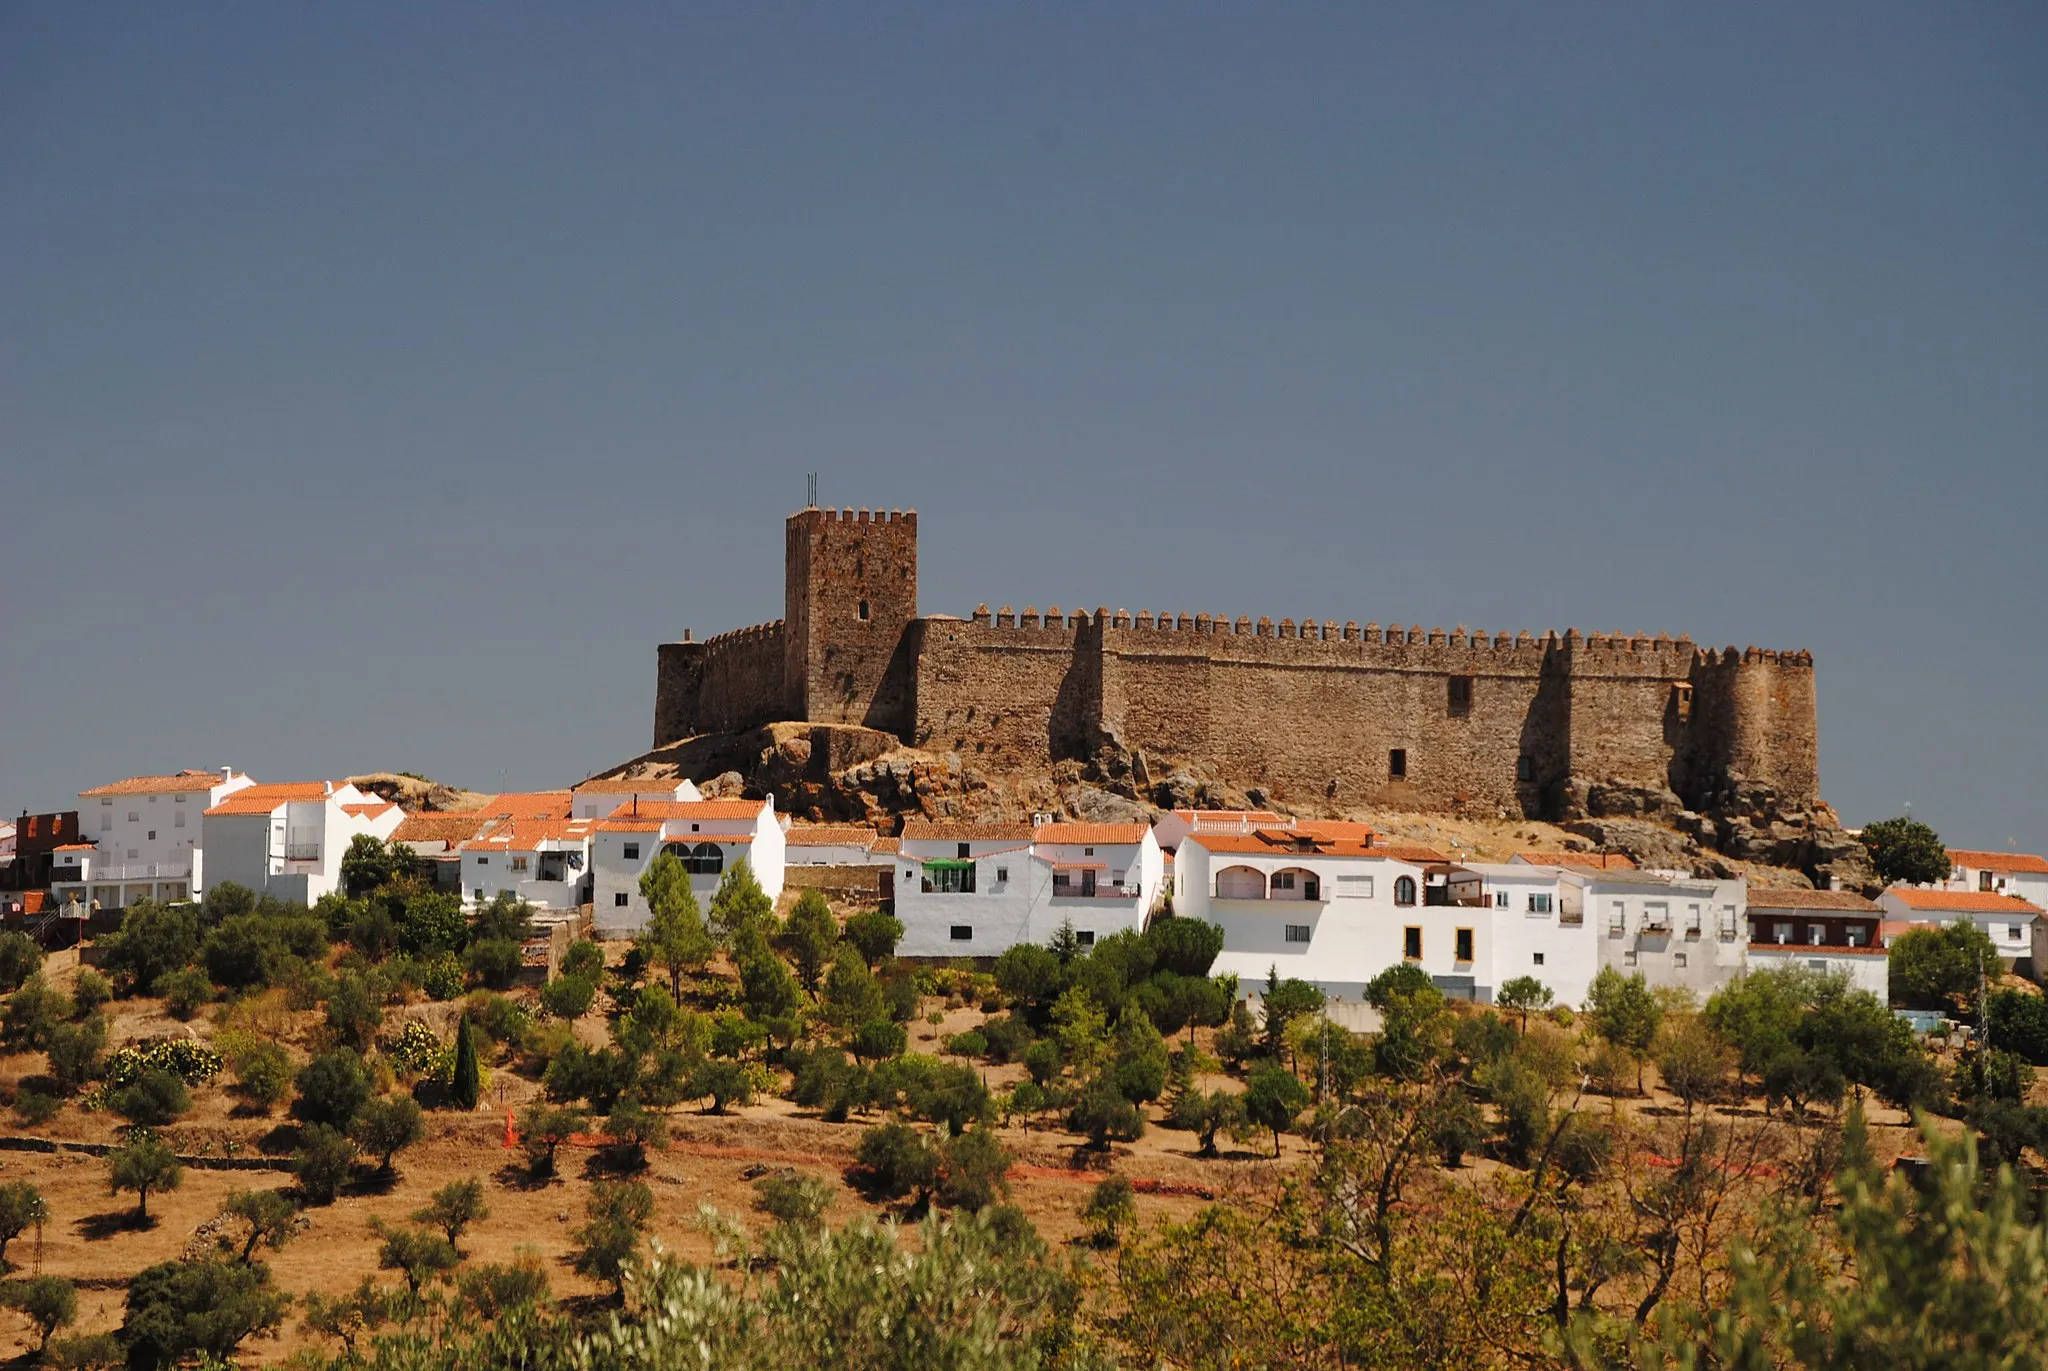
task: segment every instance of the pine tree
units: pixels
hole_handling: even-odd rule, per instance
[[[463,1109],[474,1109],[479,1101],[481,1088],[479,1064],[469,1022],[466,1018],[459,1021],[452,1089],[453,1098]]]

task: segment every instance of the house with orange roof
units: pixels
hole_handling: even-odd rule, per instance
[[[509,895],[541,910],[571,910],[590,902],[594,884],[590,866],[590,842],[601,819],[560,817],[528,818],[508,814],[488,817],[474,835],[456,845],[461,895],[470,907],[485,905],[500,895]]]
[[[629,794],[591,829],[592,913],[594,929],[600,938],[635,937],[652,915],[640,890],[640,880],[659,855],[677,856],[689,876],[692,891],[707,916],[709,903],[728,871],[744,861],[771,901],[779,897],[784,885],[787,818],[775,810],[773,798],[706,800],[651,799]]]
[[[224,766],[218,770],[188,770],[167,774],[136,776],[80,791],[79,837],[53,868],[51,887],[56,904],[98,905],[103,910],[121,909],[139,898],[170,902],[199,898],[207,884],[202,816],[207,809],[255,783],[249,777]]]
[[[1869,991],[1883,1001],[1888,1000],[1888,952],[1881,928],[1884,910],[1856,891],[1751,887],[1748,893],[1748,966],[1751,971],[1789,965],[1843,977],[1854,988]]]
[[[992,958],[1020,943],[1047,943],[1065,925],[1071,925],[1083,948],[1119,931],[1138,931],[1164,896],[1164,859],[1151,827],[1143,823],[1091,823],[1047,820],[1032,824],[911,820],[904,827],[893,880],[893,909],[905,932],[897,950],[903,956]]]
[[[1952,871],[1942,888],[2007,894],[2048,909],[2048,860],[2039,855],[1958,849],[1947,849]]]
[[[2023,899],[1997,891],[1929,889],[1896,885],[1884,891],[1876,901],[1886,914],[1888,934],[1892,924],[1941,926],[1968,921],[1982,930],[1991,940],[2006,966],[2020,974],[2038,978],[2041,968],[2035,957],[2036,932],[2043,928],[2043,907]]]
[[[1213,832],[1238,833],[1250,831],[1253,827],[1283,825],[1289,822],[1287,817],[1271,810],[1201,810],[1190,808],[1177,808],[1162,816],[1154,826],[1156,840],[1164,851],[1175,852],[1188,833],[1201,829]]]
[[[890,861],[888,854],[875,851],[879,836],[875,828],[866,824],[834,824],[809,823],[791,825],[786,834],[786,861],[789,866],[888,866]]]
[[[406,816],[398,806],[345,782],[314,781],[248,785],[222,798],[203,812],[209,885],[232,881],[257,893],[308,906],[340,887],[342,859],[355,836],[367,835],[384,841],[395,833]]]
[[[571,790],[572,818],[608,818],[622,805],[638,801],[661,802],[693,802],[703,798],[697,786],[687,778],[665,780],[646,777],[595,777],[581,783]]]

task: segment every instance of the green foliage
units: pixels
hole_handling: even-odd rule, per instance
[[[1932,885],[1945,880],[1951,872],[1951,863],[1941,839],[1932,828],[1923,822],[1904,816],[1875,822],[1866,826],[1860,835],[1879,877],[1885,884]]]
[[[723,1115],[732,1104],[746,1105],[752,1102],[754,1090],[754,1074],[748,1065],[738,1061],[720,1058],[705,1058],[689,1071],[684,1091],[685,1098],[708,1100],[707,1112]]]
[[[1398,997],[1415,997],[1436,991],[1435,982],[1418,964],[1403,962],[1388,967],[1373,977],[1364,989],[1364,999],[1376,1009],[1384,1010]]]
[[[512,985],[524,967],[521,944],[514,939],[477,937],[468,944],[462,955],[464,968],[474,980],[492,989],[502,990]]]
[[[353,837],[342,859],[340,872],[343,889],[350,896],[361,897],[391,882],[395,875],[411,868],[410,852],[396,844],[388,844],[371,834],[358,834]]]
[[[458,1274],[456,1281],[462,1304],[476,1319],[498,1323],[501,1329],[511,1326],[515,1312],[531,1309],[545,1300],[548,1289],[547,1274],[532,1254],[523,1254],[511,1264],[482,1263]]]
[[[748,862],[742,858],[726,868],[710,903],[709,921],[712,928],[727,945],[739,948],[754,940],[764,939],[773,931],[774,919],[773,905],[762,889]]]
[[[576,1248],[571,1264],[576,1273],[611,1284],[623,1300],[627,1266],[638,1250],[640,1239],[653,1215],[654,1196],[647,1186],[637,1181],[599,1181],[594,1185],[586,1205],[587,1222],[575,1231]]]
[[[1607,1043],[1641,1061],[1654,1045],[1664,1010],[1649,990],[1641,971],[1624,978],[1614,967],[1603,967],[1590,985],[1586,1006],[1591,1030]],[[1639,1068],[1638,1091],[1641,1086]]]
[[[650,918],[636,945],[649,964],[668,973],[672,999],[682,1000],[681,982],[685,974],[701,971],[717,946],[705,924],[690,883],[690,877],[681,860],[668,852],[658,854],[639,880],[639,891],[649,907]]]
[[[1990,1047],[2014,1053],[2035,1065],[2048,1065],[2048,999],[2036,992],[2002,988],[1989,996],[1986,1007]]]
[[[1064,968],[1057,956],[1047,948],[1035,944],[1019,943],[1005,950],[996,960],[993,971],[998,986],[1020,1012],[1039,1014],[1065,987]]]
[[[138,1043],[108,1055],[100,1073],[110,1089],[117,1090],[136,1081],[147,1071],[168,1071],[189,1085],[198,1085],[218,1075],[223,1064],[220,1053],[195,1038],[159,1038],[152,1042]]]
[[[468,1017],[463,1017],[458,1023],[455,1060],[451,1083],[451,1097],[457,1106],[466,1110],[474,1110],[479,1100],[482,1088],[480,1068],[473,1032]]]
[[[250,1041],[237,1049],[229,1064],[236,1078],[238,1091],[245,1099],[266,1111],[272,1110],[289,1099],[294,1087],[294,1076],[289,1055],[281,1045],[266,1038],[252,1037]]]
[[[359,1052],[368,1050],[374,1043],[382,1020],[382,996],[372,989],[363,976],[353,971],[346,971],[337,977],[326,1004],[326,1023],[336,1042]]]
[[[1009,1195],[1007,1172],[1013,1160],[1008,1150],[995,1135],[984,1128],[978,1127],[950,1136],[939,1147],[940,1172],[936,1195],[941,1204],[978,1211]]]
[[[45,1224],[49,1217],[48,1206],[38,1190],[27,1181],[0,1183],[0,1274],[7,1270],[6,1251],[9,1244],[27,1230]]]
[[[1499,1008],[1519,1015],[1520,1026],[1526,1031],[1529,1013],[1533,1011],[1539,1012],[1550,1007],[1554,998],[1551,990],[1539,980],[1531,976],[1517,976],[1507,980],[1498,987],[1494,999]]]
[[[78,1091],[101,1067],[101,1055],[107,1039],[107,1020],[103,1014],[94,1013],[77,1022],[55,1026],[49,1033],[46,1050],[51,1076],[66,1093]]]
[[[36,974],[43,964],[44,954],[38,943],[26,934],[15,930],[0,931],[0,993],[14,992],[32,975]]]
[[[271,1287],[269,1271],[263,1264],[208,1259],[193,1261],[167,1261],[145,1268],[129,1282],[126,1299],[126,1316],[118,1337],[128,1346],[128,1366],[148,1371],[180,1364],[197,1353],[215,1365],[231,1364],[235,1351],[246,1338],[276,1328],[290,1305],[290,1296]]]
[[[858,951],[870,969],[893,954],[904,933],[904,927],[897,919],[876,909],[863,911],[848,918],[843,929],[843,939]]]
[[[356,1143],[349,1135],[325,1123],[315,1123],[301,1129],[299,1146],[293,1154],[293,1172],[302,1195],[311,1203],[324,1204],[333,1202],[340,1188],[349,1179],[356,1151]]]
[[[803,991],[783,961],[768,949],[765,943],[755,942],[736,958],[740,976],[742,1001],[749,1019],[766,1026],[773,1024],[794,1024],[803,1004]],[[795,1034],[790,1030],[784,1036],[793,1038]]]
[[[13,1105],[14,1112],[23,1124],[32,1127],[38,1127],[51,1121],[62,1110],[63,1100],[61,1096],[28,1086],[21,1086],[17,1090]]]
[[[243,1190],[232,1191],[222,1207],[222,1216],[236,1221],[244,1229],[242,1244],[237,1257],[244,1262],[250,1261],[258,1245],[279,1249],[295,1236],[299,1209],[281,1190]]]
[[[838,953],[826,977],[821,1015],[825,1022],[845,1033],[852,1033],[865,1023],[888,1018],[888,1004],[880,984],[874,977],[869,965],[854,947],[846,946]]]
[[[387,1176],[391,1174],[396,1153],[421,1141],[425,1132],[421,1107],[408,1095],[388,1095],[370,1099],[357,1114],[349,1126],[349,1135],[366,1153],[378,1157],[381,1171]]]
[[[798,896],[781,935],[783,944],[791,957],[804,988],[815,993],[824,969],[830,964],[840,937],[839,927],[822,892],[807,888]]]
[[[159,975],[156,981],[156,989],[163,999],[166,1012],[180,1021],[190,1020],[199,1009],[214,1000],[214,986],[207,974],[196,967],[185,967]]]
[[[127,1143],[108,1154],[110,1184],[113,1192],[132,1191],[138,1195],[138,1220],[147,1220],[146,1200],[150,1193],[177,1189],[182,1182],[183,1168],[171,1148],[153,1135],[139,1131]]]
[[[198,955],[202,934],[199,913],[190,904],[162,905],[145,899],[128,907],[121,927],[113,934],[100,940],[104,966],[134,994],[155,994],[158,978],[187,965]]]
[[[1112,1040],[1109,1078],[1115,1089],[1135,1105],[1158,1099],[1165,1087],[1169,1054],[1159,1031],[1144,1013],[1128,1009],[1119,1020]]]
[[[968,1030],[961,1033],[950,1035],[944,1040],[945,1051],[949,1054],[974,1059],[988,1055],[988,1042],[982,1033],[976,1030]]]
[[[297,1073],[295,1082],[298,1096],[294,1109],[298,1117],[308,1122],[346,1129],[370,1098],[371,1081],[363,1059],[354,1049],[343,1047],[328,1052],[315,1059]]]
[[[873,1102],[887,1106],[899,1105],[912,1116],[956,1132],[976,1123],[986,1123],[994,1116],[993,1102],[977,1071],[963,1065],[940,1062],[927,1056],[908,1056],[884,1063],[874,1071],[871,1087]]]
[[[1307,982],[1294,978],[1280,979],[1270,974],[1262,1003],[1265,1050],[1267,1055],[1278,1057],[1284,1045],[1287,1025],[1293,1018],[1320,1013],[1324,1005],[1324,997],[1321,991]]]
[[[754,1182],[756,1208],[774,1218],[778,1223],[808,1227],[817,1224],[835,1200],[835,1191],[829,1183],[817,1177],[792,1172],[763,1176]]]
[[[608,1151],[614,1165],[629,1169],[644,1168],[646,1148],[664,1145],[668,1135],[666,1117],[647,1110],[635,1096],[627,1093],[619,1098],[606,1118],[604,1131],[610,1140]]]
[[[401,1271],[410,1295],[417,1297],[424,1282],[435,1276],[445,1274],[457,1265],[459,1257],[451,1241],[432,1229],[391,1227],[373,1218],[371,1227],[380,1239],[379,1269]]]
[[[559,1146],[584,1128],[584,1118],[580,1111],[536,1100],[527,1105],[519,1117],[517,1128],[521,1146],[527,1158],[530,1169],[537,1175],[550,1175],[554,1172],[556,1152]]]
[[[507,892],[501,892],[479,910],[471,921],[470,936],[472,942],[481,940],[518,943],[531,936],[533,928],[531,907],[523,900]]]
[[[46,1048],[57,1030],[72,1018],[72,1005],[62,992],[53,987],[41,973],[31,974],[0,1010],[0,1042],[15,1050],[34,1050]]]
[[[855,1156],[856,1181],[870,1194],[882,1198],[896,1198],[915,1193],[922,1197],[938,1183],[939,1158],[922,1133],[905,1123],[893,1121],[865,1130],[857,1146]]]
[[[1095,1244],[1099,1247],[1115,1247],[1118,1243],[1122,1232],[1135,1224],[1137,1216],[1133,1187],[1128,1177],[1113,1175],[1094,1185],[1087,1200],[1078,1211],[1078,1216],[1089,1226]]]
[[[1291,1072],[1277,1065],[1268,1064],[1255,1069],[1248,1078],[1243,1098],[1247,1117],[1253,1123],[1273,1133],[1276,1158],[1280,1152],[1280,1135],[1292,1129],[1297,1118],[1310,1102],[1310,1094],[1306,1086]]]
[[[281,983],[296,965],[321,958],[328,946],[326,922],[319,916],[266,900],[254,911],[226,918],[207,933],[200,954],[210,980],[231,989],[244,989]],[[170,994],[159,982],[159,993]]]
[[[596,986],[594,981],[586,976],[565,973],[559,975],[542,988],[540,999],[542,1009],[551,1016],[568,1021],[578,1019],[588,1012],[595,998]]]
[[[578,939],[570,944],[560,961],[558,973],[562,975],[588,978],[594,982],[602,975],[605,966],[603,949],[600,945],[587,939]]]
[[[1689,1107],[1722,1097],[1735,1066],[1736,1054],[1726,1047],[1703,1019],[1691,1014],[1667,1021],[1656,1044],[1655,1061],[1664,1086]]]
[[[1217,1154],[1216,1139],[1219,1132],[1241,1137],[1249,1122],[1241,1095],[1235,1092],[1188,1089],[1175,1100],[1169,1121],[1175,1126],[1194,1132],[1199,1140],[1199,1156],[1213,1156]]]
[[[402,902],[390,905],[400,948],[409,954],[431,963],[438,955],[460,953],[468,942],[469,926],[458,895],[444,892],[420,892],[407,895]]]
[[[160,1127],[170,1124],[191,1107],[190,1094],[182,1078],[175,1073],[158,1068],[145,1071],[131,1084],[109,1094],[108,1105],[133,1124],[146,1127]]]
[[[127,1350],[113,1333],[100,1332],[55,1338],[45,1348],[42,1357],[42,1365],[52,1371],[113,1371],[128,1364]]]
[[[1006,1014],[985,1020],[978,1031],[984,1042],[984,1051],[990,1063],[999,1065],[1021,1060],[1034,1042],[1034,1036],[1028,1023],[1016,1014]]]
[[[572,1040],[557,1053],[543,1074],[543,1087],[549,1099],[559,1102],[583,1099],[600,1111],[608,1110],[619,1095],[632,1085],[635,1072],[634,1060],[617,1049],[594,1049]]]
[[[1461,1167],[1466,1153],[1480,1145],[1487,1135],[1486,1123],[1476,1103],[1460,1089],[1446,1092],[1430,1121],[1430,1140],[1443,1165],[1448,1168]]]
[[[38,1333],[37,1352],[47,1347],[55,1330],[73,1321],[77,1313],[77,1292],[71,1281],[54,1275],[41,1275],[0,1284],[0,1304],[15,1310],[27,1318]]]
[[[1206,979],[1215,960],[1223,949],[1224,935],[1220,926],[1193,919],[1166,917],[1157,920],[1145,931],[1144,939],[1151,952],[1156,970],[1184,977]]]
[[[463,1007],[463,1018],[493,1042],[502,1045],[516,1045],[522,1042],[532,1026],[532,1018],[520,1004],[506,996],[478,990],[469,996]]]
[[[109,979],[90,966],[81,966],[78,970],[72,991],[73,1017],[84,1018],[111,1001],[113,997],[113,986]]]
[[[1104,1081],[1082,1090],[1068,1112],[1067,1125],[1070,1130],[1087,1135],[1096,1148],[1105,1148],[1113,1141],[1134,1141],[1143,1135],[1146,1121],[1137,1106]]]
[[[1996,980],[2002,967],[1994,944],[1981,928],[1966,920],[1939,927],[1915,927],[1900,934],[1889,943],[1889,985],[1892,1002],[1910,1008],[1937,1010],[1965,1017],[1974,1013],[1980,980]]]

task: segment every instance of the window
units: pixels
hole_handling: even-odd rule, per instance
[[[2014,941],[2018,941],[2022,939],[2023,935],[2023,929],[2022,925],[2014,924],[2008,926],[2008,939]]]
[[[1084,848],[1084,856],[1092,856],[1096,853],[1094,847],[1090,846]]]
[[[1688,963],[1688,953],[1681,951],[1673,953],[1673,963],[1675,967],[1684,968]]]
[[[925,891],[932,893],[974,893],[976,889],[975,870],[972,865],[944,864],[935,863],[926,866],[922,884]]]
[[[1978,887],[1980,891],[1988,892],[1993,890],[1993,875],[1989,870],[1979,871]]]
[[[479,866],[488,866],[488,857],[480,855],[475,858],[475,864]]]
[[[1472,928],[1457,928],[1454,934],[1454,961],[1469,962],[1474,959],[1474,934]]]
[[[1734,905],[1730,904],[1721,906],[1720,923],[1720,937],[1725,940],[1732,939],[1736,936],[1736,909]]]
[[[699,823],[695,823],[693,822],[690,827],[690,831],[695,832],[701,831],[701,827]]]
[[[1702,926],[1702,906],[1697,903],[1689,903],[1687,907],[1685,931],[1688,937],[1699,937]]]
[[[962,925],[952,925],[950,929],[950,940],[955,941],[971,941],[973,937],[973,931],[972,926]]]
[[[1531,892],[1528,897],[1527,912],[1532,914],[1547,915],[1553,912],[1553,895],[1548,892],[1537,893]]]
[[[1309,943],[1311,935],[1311,926],[1290,924],[1285,926],[1285,941],[1292,943]]]
[[[870,621],[871,613],[869,601],[863,599],[858,602],[857,609],[857,617],[859,621]]]
[[[717,875],[723,871],[724,856],[720,847],[714,842],[704,842],[694,845],[680,842],[666,844],[663,849],[664,853],[676,856],[683,864],[686,871],[694,875]]]
[[[1624,952],[1624,965],[1633,966],[1637,965],[1638,961],[1638,955],[1636,951],[1632,949]]]
[[[1492,907],[1500,909],[1508,908],[1509,899],[1507,891],[1495,891],[1492,896]]]
[[[131,861],[137,859],[139,854],[137,849],[133,848],[128,848],[126,852],[127,859]]]
[[[1541,966],[1545,964],[1545,953],[1541,952],[1532,953],[1534,965]]]
[[[181,805],[186,803],[187,798],[184,794],[180,794],[175,797],[175,803]]]
[[[1779,922],[1773,924],[1773,940],[1781,945],[1790,943],[1793,933],[1793,925],[1788,922]]]
[[[1807,961],[1807,966],[1812,970],[1822,972],[1829,970],[1829,965],[1826,959],[1811,959]]]
[[[127,814],[127,822],[134,823],[139,821],[139,813],[136,811],[129,811]]]
[[[1667,902],[1645,902],[1643,918],[1644,929],[1667,930],[1670,926],[1669,910]]]
[[[1008,867],[998,866],[995,870],[995,884],[1000,885],[1007,883],[1009,876]]]
[[[111,831],[113,824],[113,814],[109,811],[102,811],[101,818],[100,828],[102,832],[106,832]]]
[[[627,843],[623,845],[623,860],[636,861],[640,856],[640,844],[636,843]]]
[[[1097,935],[1091,930],[1079,930],[1076,935],[1077,945],[1081,947],[1093,947]]]
[[[1625,917],[1625,902],[1621,900],[1612,900],[1610,904],[1609,925],[1610,933],[1619,934],[1625,931],[1626,922]]]
[[[1516,767],[1516,780],[1524,782],[1532,781],[1534,768],[1533,763],[1533,758],[1525,754],[1518,757]]]
[[[1373,894],[1373,877],[1369,875],[1339,875],[1336,879],[1337,894],[1341,897],[1371,898]]]
[[[174,815],[174,828],[181,829],[186,827],[186,820],[187,816],[185,811],[177,811]]]
[[[1394,901],[1397,906],[1413,906],[1416,902],[1416,884],[1413,878],[1405,875],[1398,878],[1394,884]]]
[[[1418,926],[1409,926],[1404,928],[1403,943],[1403,957],[1407,960],[1420,960],[1422,956],[1422,929]]]
[[[1450,715],[1462,717],[1469,714],[1472,706],[1474,678],[1468,675],[1457,675],[1449,677],[1448,686],[1448,707]]]
[[[485,889],[482,887],[474,887],[474,896],[475,900],[480,902],[485,899]]]
[[[1404,780],[1407,775],[1407,758],[1405,749],[1392,749],[1389,754],[1388,772],[1390,780]]]
[[[1688,721],[1691,717],[1693,702],[1692,686],[1688,683],[1674,683],[1672,689],[1672,707],[1676,720],[1682,723]]]
[[[156,830],[149,830],[147,834],[148,840],[153,841],[157,838],[157,834]]]
[[[525,856],[515,856],[511,859],[511,870],[515,872],[523,872],[528,870],[529,864],[529,858]]]
[[[1826,936],[1827,932],[1825,925],[1816,923],[1809,925],[1808,934],[1808,943],[1812,946],[1818,946],[1825,945],[1827,940]]]
[[[113,802],[112,802],[111,798],[103,798],[101,803],[103,807],[111,807]]]
[[[960,860],[966,860],[971,858],[971,844],[963,842],[957,844],[956,853],[956,858]]]
[[[614,899],[614,903],[615,907],[626,907],[629,902],[629,896],[627,892],[623,891],[615,892]]]
[[[1273,874],[1271,878],[1271,888],[1275,890],[1292,890],[1296,888],[1296,873],[1292,871],[1281,871]]]

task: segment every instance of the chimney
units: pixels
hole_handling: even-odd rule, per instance
[[[224,766],[220,769],[223,782],[231,782],[234,774],[232,766]]]
[[[331,796],[334,792],[333,782],[329,781],[323,781],[323,796]]]

